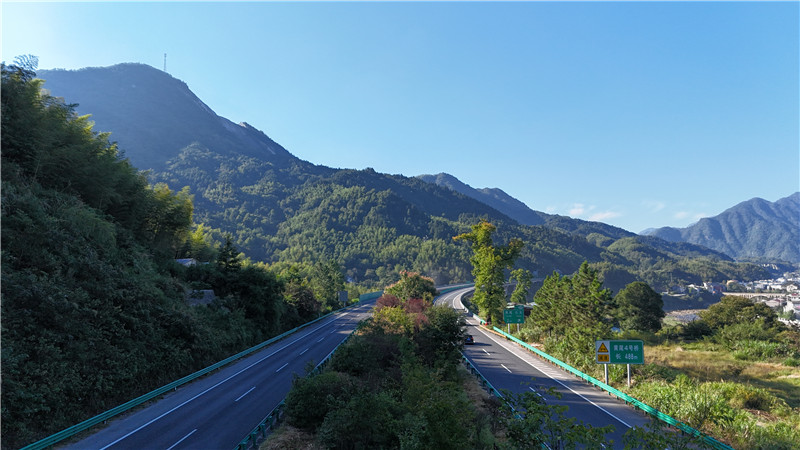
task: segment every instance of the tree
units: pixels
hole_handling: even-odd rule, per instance
[[[532,283],[532,274],[526,270],[521,268],[511,271],[510,280],[516,280],[516,285],[511,295],[511,302],[516,303],[526,303],[526,299]]]
[[[344,276],[340,264],[332,259],[324,262],[317,262],[314,266],[311,276],[311,282],[315,297],[321,301],[323,305],[328,311],[340,308],[341,304],[338,297],[338,292],[344,290]]]
[[[242,263],[240,254],[238,248],[233,243],[231,234],[227,234],[225,238],[225,243],[217,255],[217,265],[224,273],[235,272],[241,269]]]
[[[776,313],[770,308],[762,303],[756,303],[744,297],[734,296],[723,296],[719,303],[712,305],[705,311],[700,312],[699,317],[714,331],[720,329],[726,326],[744,323],[754,323],[762,318],[765,329],[774,327],[783,328],[782,324],[778,321]]]
[[[623,329],[656,332],[661,329],[661,320],[665,315],[663,308],[663,301],[661,295],[653,290],[648,284],[640,281],[636,281],[629,284],[616,295],[615,299],[617,306],[617,316]]]
[[[480,309],[480,313],[484,315],[489,321],[500,322],[502,318],[502,311],[505,306],[504,269],[510,269],[519,255],[524,244],[520,239],[513,239],[505,246],[495,246],[492,239],[492,234],[497,230],[494,225],[485,220],[481,220],[478,224],[472,225],[472,231],[453,237],[455,241],[465,240],[472,244],[473,254],[471,260],[475,285],[473,301]]]
[[[575,365],[589,364],[594,343],[598,339],[603,339],[610,335],[611,329],[609,317],[612,311],[612,299],[610,291],[602,287],[597,271],[584,262],[576,273],[571,277],[563,277],[555,273],[545,279],[542,288],[538,290],[534,298],[536,304],[526,323],[526,328],[531,328],[541,337],[545,337],[544,342],[546,351],[557,355]]]
[[[399,281],[385,288],[385,293],[395,296],[404,301],[412,299],[422,299],[431,302],[438,292],[435,287],[433,279],[421,275],[415,272],[401,271]]]

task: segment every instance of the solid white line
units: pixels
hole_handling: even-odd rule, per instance
[[[276,373],[280,371],[287,366],[288,366],[288,363],[286,363],[278,369],[277,368]]]
[[[307,348],[300,353],[300,355],[302,355],[307,352],[310,348],[311,347]]]
[[[178,441],[168,448],[165,450],[171,450],[191,435],[197,431],[197,429],[195,429],[189,433]]]
[[[503,364],[500,365],[510,373],[514,373],[509,369]]]
[[[248,394],[255,389],[255,386],[253,386],[253,387],[236,399],[235,402],[237,402],[242,398]]]
[[[627,423],[604,408],[585,397],[584,396],[565,384],[560,380],[545,373],[552,379],[571,391],[589,403],[601,410],[627,427],[632,429],[632,426]],[[514,352],[509,352],[527,364],[543,373],[544,373],[535,366],[529,362],[520,357]],[[499,342],[492,336],[488,333],[484,333],[482,329],[481,331],[491,339],[502,346],[503,345]]]

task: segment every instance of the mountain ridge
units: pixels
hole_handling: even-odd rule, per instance
[[[694,224],[684,228],[664,227],[652,230],[646,235],[655,236],[672,242],[689,242],[723,252],[737,259],[774,259],[796,263],[800,262],[800,191],[772,202],[756,197],[732,206],[716,216],[701,219]]]
[[[587,260],[599,267],[611,289],[617,290],[637,278],[660,288],[673,280],[698,283],[702,278],[682,253],[709,259],[716,269],[702,273],[720,277],[745,278],[762,274],[756,267],[735,266],[715,251],[674,245],[660,239],[650,242],[627,231],[601,223],[537,213],[499,189],[467,190],[467,194],[413,177],[377,173],[373,169],[357,170],[334,169],[298,159],[262,132],[244,123],[238,125],[217,115],[188,90],[186,84],[148,65],[127,64],[76,71],[40,71],[46,90],[77,103],[78,113],[90,113],[98,129],[108,130],[135,167],[149,169],[151,183],[163,182],[176,189],[187,185],[194,198],[195,222],[205,224],[217,240],[229,232],[239,249],[253,259],[269,263],[337,260],[351,279],[383,287],[394,281],[393,274],[402,268],[427,273],[440,284],[470,280],[469,246],[454,243],[451,237],[464,232],[481,218],[498,225],[497,239],[503,241],[520,236],[526,243],[517,266],[545,274],[554,272],[571,273]],[[528,226],[513,216],[522,212],[543,223]]]

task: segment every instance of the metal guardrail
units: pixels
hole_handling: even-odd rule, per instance
[[[285,405],[285,399],[269,413],[270,414],[261,422],[244,438],[240,442],[234,450],[247,450],[255,446],[280,424],[283,419],[283,409]],[[319,363],[306,376],[312,376],[320,373],[331,359],[335,352],[353,336],[353,331],[341,342]]]
[[[616,389],[611,386],[584,373],[540,350],[511,335],[494,326],[493,330],[554,364],[617,397],[627,403],[631,404],[652,416],[686,433],[699,438],[704,442],[717,449],[726,450],[734,450],[733,448],[698,430],[691,427],[623,392]]]
[[[113,417],[127,411],[196,379],[222,367],[245,356],[249,355],[301,329],[335,314],[358,305],[358,303],[330,313],[292,329],[207,367],[154,390],[118,406],[24,447],[21,450],[40,450],[50,447],[63,440],[70,438],[99,424],[104,422]],[[371,299],[360,296],[359,302]]]

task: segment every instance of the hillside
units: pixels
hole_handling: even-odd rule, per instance
[[[154,68],[139,64],[122,64],[118,66],[71,71],[40,71],[47,90],[77,104],[77,112],[91,115],[98,129],[108,130],[134,165],[148,170],[151,182],[165,182],[175,190],[186,186],[194,197],[195,222],[208,226],[218,240],[229,231],[238,247],[251,259],[273,263],[283,261],[312,263],[334,259],[345,268],[348,279],[376,287],[391,283],[398,269],[418,270],[435,278],[437,284],[470,280],[469,247],[452,242],[452,237],[465,231],[480,218],[487,218],[498,226],[498,238],[522,237],[527,244],[517,265],[540,274],[574,272],[585,259],[608,271],[607,285],[615,290],[638,278],[660,286],[671,281],[700,282],[703,277],[686,267],[687,256],[680,247],[663,253],[659,272],[610,245],[619,240],[635,238],[632,233],[604,224],[536,213],[499,190],[484,190],[481,198],[416,178],[378,173],[373,170],[342,170],[319,166],[296,158],[261,132],[245,124],[238,125],[218,116],[191,93],[186,84]],[[692,250],[718,266],[724,263],[715,252]],[[640,245],[657,251],[643,240]]]
[[[764,260],[780,260],[796,263],[800,262],[800,191],[790,196],[771,202],[759,198],[755,198],[738,204],[711,218],[703,218],[695,224],[685,228],[665,227],[650,231],[648,235],[675,242],[688,242],[704,246],[727,254],[737,259]]]
[[[476,189],[462,182],[450,174],[441,173],[436,175],[419,175],[417,178],[430,183],[445,187],[486,204],[512,218],[521,224],[530,226],[541,225],[570,233],[574,233],[584,236],[594,233],[617,239],[624,237],[634,236],[634,234],[623,229],[599,222],[586,221],[565,216],[555,215],[533,210],[517,199],[509,195],[499,188],[486,188]]]

